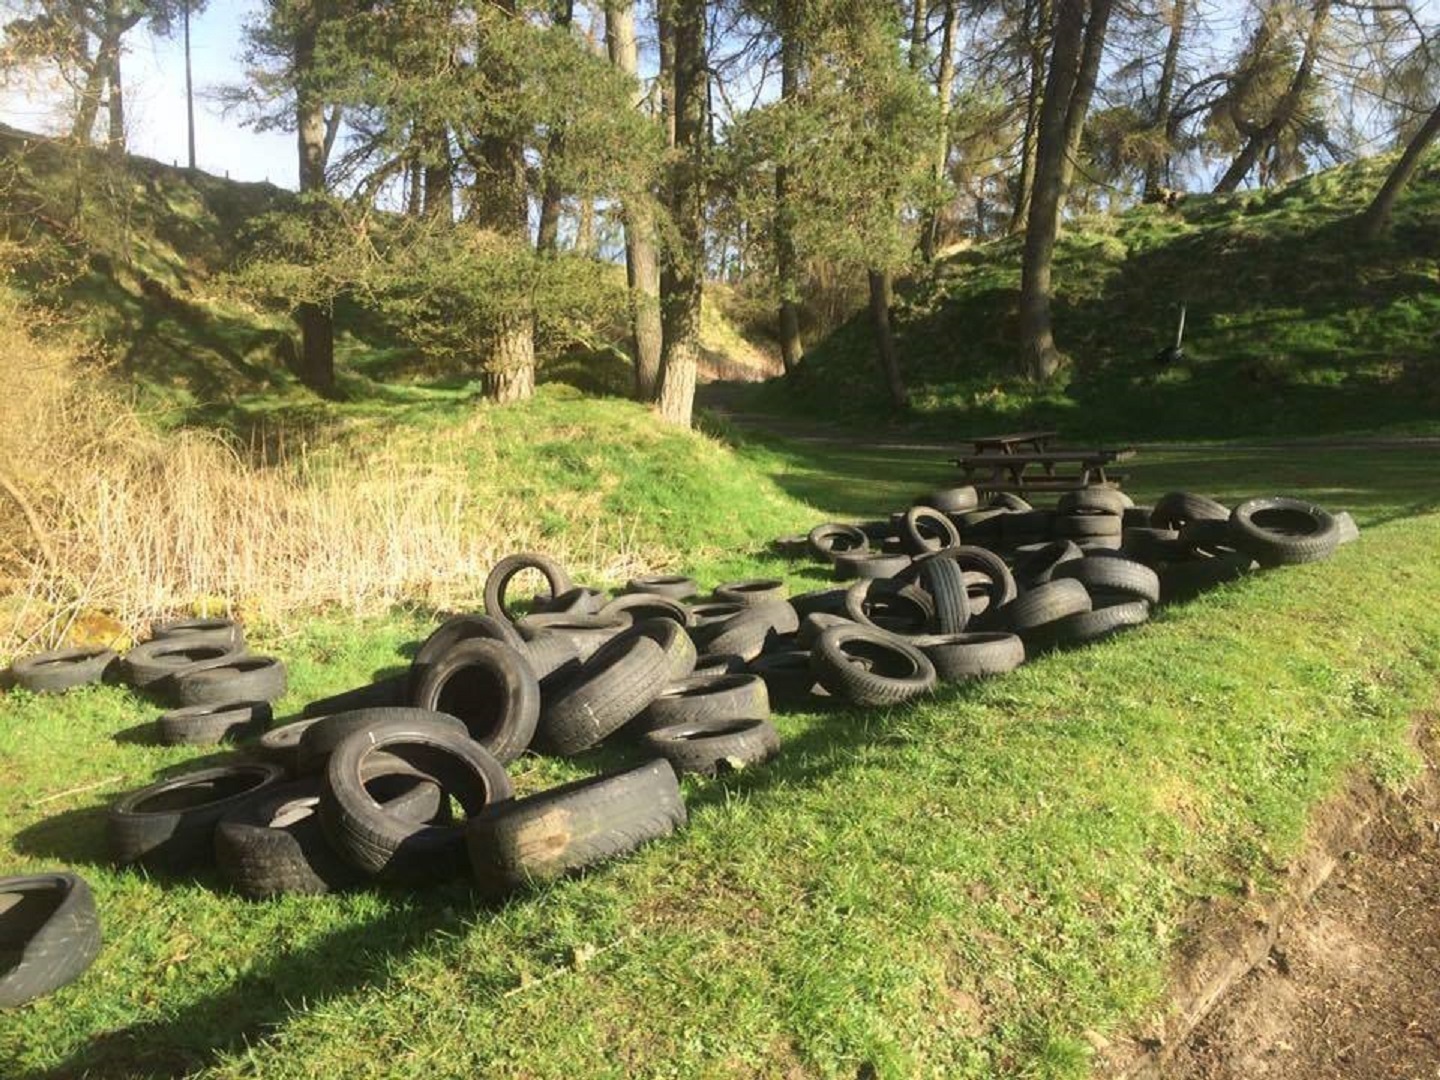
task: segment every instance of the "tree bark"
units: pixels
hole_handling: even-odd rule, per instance
[[[72,140],[82,146],[90,146],[93,141],[95,124],[98,117],[103,87],[106,75],[106,66],[98,52],[95,58],[86,58],[89,65],[71,131]],[[87,36],[82,32],[81,37]]]
[[[928,0],[913,0],[911,29],[909,45],[911,64],[917,71],[923,63],[928,33],[929,9]]]
[[[955,74],[954,41],[958,29],[959,7],[957,0],[944,0],[944,23],[937,86],[940,125],[936,158],[933,174],[937,193],[943,189],[951,148],[949,121],[954,101],[953,86]],[[926,263],[933,262],[938,247],[942,209],[937,205],[930,212],[922,228],[922,256]]]
[[[564,130],[554,130],[548,136],[545,158],[542,162],[544,181],[538,216],[537,239],[537,251],[553,255],[558,249],[559,222],[564,194],[550,168],[550,158],[563,152],[564,140]],[[573,24],[574,0],[556,0],[553,6],[552,17],[555,26],[568,30]]]
[[[1185,0],[1172,0],[1169,33],[1163,60],[1152,125],[1152,129],[1164,142],[1164,151],[1160,154],[1151,153],[1147,158],[1143,178],[1143,195],[1148,198],[1156,194],[1164,179],[1168,178],[1171,150],[1170,142],[1173,136],[1171,113],[1174,87],[1178,66],[1178,59],[1184,32],[1186,12]]]
[[[315,53],[319,28],[325,13],[318,4],[312,4],[306,10],[297,28],[294,43],[294,67],[296,83],[296,110],[299,189],[302,195],[322,195],[327,189],[326,172],[328,143],[324,100],[314,83]],[[297,375],[305,386],[323,395],[333,394],[335,388],[333,320],[329,311],[316,304],[306,303],[299,306],[298,315],[302,340]]]
[[[1266,151],[1272,146],[1279,135],[1292,120],[1310,83],[1314,65],[1330,10],[1330,0],[1317,0],[1301,59],[1296,71],[1268,121],[1249,135],[1244,146],[1215,187],[1215,193],[1233,193]]]
[[[872,328],[875,335],[878,359],[891,403],[897,408],[909,408],[909,398],[900,373],[898,357],[889,310],[893,300],[893,275],[888,271],[872,269],[868,273],[869,303]]]
[[[1440,103],[1435,108],[1407,145],[1403,153],[1361,218],[1362,234],[1369,239],[1377,239],[1388,226],[1397,197],[1414,174],[1425,152],[1440,134]]]
[[[448,225],[454,223],[454,184],[449,131],[430,132],[427,140],[430,157],[425,163],[423,172],[424,212],[427,217]]]
[[[1093,88],[1108,22],[1111,0],[1092,0],[1087,21],[1085,0],[1057,0],[1053,45],[1039,123],[1034,186],[1024,244],[1019,320],[1022,372],[1036,381],[1052,378],[1065,360],[1054,343],[1051,321],[1052,273],[1053,253],[1073,164],[1068,161],[1072,145],[1077,145]]]
[[[197,168],[196,139],[194,107],[190,22],[190,0],[182,0],[186,103],[188,167],[192,171]]]
[[[104,35],[98,55],[103,59],[108,90],[107,101],[108,123],[107,146],[112,153],[123,154],[126,144],[123,87],[120,57],[121,39],[125,30],[118,7],[113,1],[106,6],[104,21]]]
[[[655,243],[655,225],[651,208],[642,196],[626,201],[622,209],[626,247],[627,280],[633,303],[632,327],[636,399],[651,403],[657,398],[663,335],[659,297],[659,266]],[[639,76],[633,0],[606,0],[605,7],[607,51],[612,64],[635,81],[634,102],[639,109],[647,97]]]
[[[779,308],[778,314],[782,364],[786,375],[794,372],[803,359],[803,346],[799,325],[799,270],[794,234],[796,210],[789,192],[789,168],[782,159],[775,169],[775,214],[773,223]],[[797,18],[796,0],[780,0],[778,8],[782,102],[793,101],[800,91],[800,29]]]
[[[1051,14],[1050,0],[1026,0],[1026,14],[1028,33],[1029,84],[1026,99],[1026,116],[1021,147],[1021,170],[1008,232],[1013,235],[1022,231],[1028,221],[1033,188],[1041,109],[1043,105]]]
[[[658,412],[666,422],[687,427],[691,425],[698,353],[704,266],[703,228],[704,176],[707,145],[706,104],[708,95],[705,42],[705,0],[674,0],[669,29],[672,39],[675,139],[678,154],[671,171],[670,200],[676,240],[667,250],[661,285],[664,335]]]
[[[661,121],[666,131],[668,148],[674,149],[676,145],[676,101],[675,72],[675,39],[672,14],[676,0],[656,0],[656,14],[658,63],[657,82],[659,93]]]
[[[414,158],[406,164],[406,215],[417,219],[422,216],[424,208],[424,197],[423,186],[424,166],[419,158]]]

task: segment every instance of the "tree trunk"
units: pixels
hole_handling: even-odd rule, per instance
[[[502,404],[525,400],[533,397],[535,385],[535,367],[533,317],[522,315],[501,318],[482,348],[483,382],[486,399]]]
[[[192,69],[190,22],[190,0],[182,0],[185,73],[188,166],[193,172],[197,167],[196,142]]]
[[[676,146],[676,102],[673,9],[676,0],[656,0],[656,13],[658,63],[657,82],[659,92],[661,121],[665,127],[668,147],[672,149]]]
[[[430,159],[425,162],[423,174],[424,200],[424,214],[445,224],[454,224],[454,188],[449,131],[438,131],[430,134],[428,140]]]
[[[564,135],[563,129],[556,129],[549,134],[544,158],[541,164],[544,181],[539,210],[536,247],[539,252],[553,255],[558,249],[559,224],[564,193],[552,173],[550,159],[563,153]],[[555,0],[551,13],[553,22],[556,27],[568,30],[573,24],[574,0]]]
[[[423,163],[416,157],[407,163],[406,170],[406,214],[411,217],[418,218],[422,216],[424,207],[423,183],[424,171]]]
[[[909,404],[908,394],[900,374],[898,358],[890,316],[890,309],[893,299],[893,278],[889,271],[871,269],[868,274],[870,316],[876,341],[878,359],[891,403],[897,408],[907,408]]]
[[[1026,11],[1029,40],[1029,82],[1026,100],[1026,115],[1021,150],[1021,170],[1009,230],[1012,235],[1022,231],[1028,221],[1033,189],[1041,110],[1043,106],[1051,15],[1051,0],[1027,0]]]
[[[779,329],[782,363],[786,375],[794,372],[804,357],[798,317],[799,284],[798,261],[794,237],[796,209],[789,193],[789,168],[782,159],[775,169],[775,213],[773,228],[776,256],[777,285],[779,296]],[[800,30],[797,20],[796,0],[780,0],[778,11],[781,73],[781,103],[792,101],[800,91]]]
[[[87,58],[88,68],[71,131],[71,137],[78,145],[87,146],[92,144],[95,125],[99,112],[102,90],[106,78],[107,64],[104,60],[102,50],[94,59]]]
[[[104,24],[105,30],[99,54],[104,60],[108,94],[107,100],[108,122],[107,147],[112,153],[122,154],[126,146],[123,88],[120,57],[122,30],[119,13],[114,3],[107,5]]]
[[[1143,193],[1146,198],[1154,197],[1169,171],[1172,131],[1171,112],[1178,61],[1184,30],[1186,13],[1185,0],[1172,0],[1169,32],[1163,61],[1151,129],[1164,141],[1164,151],[1160,154],[1151,153],[1146,160],[1143,181]]]
[[[528,245],[528,205],[523,141],[517,138],[487,137],[479,141],[485,171],[476,177],[471,196],[472,215],[476,223],[509,238],[518,245]],[[517,313],[499,320],[478,361],[485,374],[487,396],[496,401],[516,401],[532,396],[534,384],[534,312]]]
[[[698,355],[704,264],[703,214],[705,195],[707,73],[705,44],[706,0],[673,0],[670,27],[673,68],[675,141],[678,154],[671,171],[670,199],[676,242],[668,246],[661,284],[664,334],[661,379],[658,401],[660,417],[668,422],[687,427],[691,424]]]
[[[1376,239],[1388,226],[1398,194],[1403,189],[1415,172],[1425,152],[1440,133],[1440,103],[1407,145],[1401,157],[1389,174],[1376,196],[1362,216],[1362,234],[1369,239]]]
[[[1085,0],[1057,0],[1053,45],[1039,123],[1034,184],[1024,245],[1019,320],[1022,371],[1032,380],[1046,380],[1056,374],[1064,359],[1054,342],[1051,322],[1052,260],[1071,167],[1066,161],[1071,143],[1078,143],[1104,40],[1111,0],[1092,0],[1088,24]]]
[[[294,62],[297,86],[296,109],[299,189],[302,195],[320,195],[326,191],[327,131],[324,102],[312,84],[318,29],[324,14],[316,7],[311,7],[297,29],[294,42]],[[301,304],[298,312],[302,341],[297,374],[303,384],[321,395],[332,394],[335,386],[333,322],[329,311],[314,303]]]
[[[937,86],[940,125],[936,159],[933,173],[937,195],[943,189],[951,148],[949,122],[954,100],[953,87],[955,73],[954,40],[958,30],[959,6],[957,0],[944,0],[944,23]],[[942,208],[938,205],[931,210],[922,229],[922,255],[926,263],[933,262],[938,248]]]
[[[627,280],[633,303],[632,329],[635,366],[635,392],[641,402],[654,402],[658,391],[662,344],[662,328],[659,298],[659,267],[655,244],[655,227],[651,209],[642,196],[626,202],[622,209],[625,235]],[[647,95],[638,77],[638,52],[636,40],[633,0],[606,0],[605,7],[607,51],[612,64],[634,80],[634,101],[638,109]]]
[[[929,12],[928,0],[913,0],[911,31],[909,44],[911,64],[917,71],[924,62],[928,28]]]
[[[1330,9],[1330,0],[1317,0],[1311,25],[1307,34],[1301,61],[1269,120],[1247,138],[1245,145],[1215,187],[1215,193],[1233,193],[1265,152],[1269,150],[1278,136],[1293,119],[1308,87]]]
[[[592,197],[585,196],[578,199],[577,228],[575,249],[577,253],[593,257],[597,250],[595,201]]]

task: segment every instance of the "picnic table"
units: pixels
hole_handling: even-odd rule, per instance
[[[1118,487],[1127,474],[1108,471],[1112,465],[1132,458],[1136,451],[1130,447],[1100,448],[1058,448],[1050,445],[1054,432],[1029,432],[974,440],[976,453],[951,460],[964,470],[967,481],[982,491],[1065,491],[1091,486]],[[1074,471],[1059,472],[1068,467]]]

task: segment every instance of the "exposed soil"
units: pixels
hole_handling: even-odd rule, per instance
[[[1159,1071],[1172,1080],[1245,1080],[1260,1077],[1363,1080],[1437,1080],[1440,1076],[1440,790],[1432,744],[1428,774],[1404,799],[1384,799],[1370,833],[1370,845],[1342,860],[1331,877],[1280,930],[1267,957],[1236,985]]]

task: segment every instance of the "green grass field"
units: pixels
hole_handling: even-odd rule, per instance
[[[121,688],[91,688],[54,700],[13,693],[0,700],[0,827],[6,872],[72,865],[93,883],[106,928],[106,950],[81,982],[0,1019],[0,1076],[249,1076],[1085,1076],[1096,1040],[1128,1029],[1152,1008],[1192,903],[1269,882],[1302,837],[1309,812],[1356,767],[1400,784],[1416,765],[1405,743],[1413,715],[1434,703],[1440,646],[1439,488],[1423,451],[1217,450],[1143,454],[1128,486],[1142,499],[1182,486],[1229,498],[1282,490],[1353,510],[1366,533],[1329,563],[1258,575],[1161,614],[1129,636],[1080,651],[1050,655],[1010,676],[891,711],[779,715],[785,750],[771,765],[717,781],[686,780],[690,828],[628,860],[496,907],[482,906],[465,886],[251,902],[229,895],[213,877],[167,881],[105,865],[102,808],[116,793],[195,762],[198,751],[147,746],[136,735],[158,709]],[[795,592],[819,586],[818,571],[751,553],[755,539],[832,515],[875,515],[949,478],[930,453],[870,453],[769,443],[707,449],[719,478],[698,486],[638,456],[621,476],[605,515],[623,515],[631,497],[661,508],[651,517],[706,584],[747,573],[785,572]],[[281,711],[404,665],[407,643],[426,632],[431,612],[402,610],[366,623],[335,616],[258,631],[255,647],[284,657],[293,680]],[[565,763],[525,757],[512,770],[523,792],[631,759],[617,746]],[[704,545],[693,523],[731,517],[731,535]],[[595,482],[581,456],[561,470],[579,489]]]

